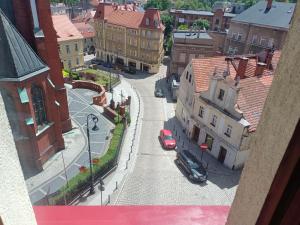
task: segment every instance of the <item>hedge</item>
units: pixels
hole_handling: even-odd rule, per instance
[[[115,128],[113,132],[113,136],[110,142],[109,148],[105,155],[100,157],[97,164],[93,164],[94,181],[103,175],[111,169],[116,163],[119,151],[118,147],[120,145],[125,127],[123,123],[118,123]],[[88,168],[85,173],[80,173],[68,181],[69,186],[65,186],[60,189],[55,196],[54,196],[49,200],[55,205],[64,205],[64,194],[69,202],[72,200],[87,188],[90,184],[90,171]]]

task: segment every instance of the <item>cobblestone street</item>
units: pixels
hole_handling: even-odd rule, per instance
[[[204,161],[208,163],[208,180],[206,184],[192,184],[179,169],[174,162],[176,156],[176,152],[163,150],[158,139],[159,130],[164,128],[177,130],[177,141],[179,144],[177,151],[184,149],[188,149],[200,158],[200,153],[199,149],[196,145],[189,143],[179,123],[175,117],[175,109],[176,103],[171,102],[164,77],[166,72],[166,67],[161,65],[161,70],[159,74],[132,80],[133,76],[128,76],[127,81],[137,88],[144,104],[144,115],[142,119],[142,129],[140,139],[139,150],[137,154],[135,166],[129,171],[127,176],[123,182],[122,186],[112,199],[112,203],[118,205],[203,205],[231,205],[235,194],[240,175],[240,171],[233,171],[224,167],[214,158],[207,154],[203,156]],[[154,98],[154,93],[155,84],[163,88],[167,98]]]

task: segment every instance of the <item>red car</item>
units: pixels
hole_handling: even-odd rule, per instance
[[[176,147],[176,141],[172,134],[172,131],[163,129],[163,130],[160,131],[160,135],[159,137],[162,143],[163,147],[163,148],[168,149],[175,149]]]

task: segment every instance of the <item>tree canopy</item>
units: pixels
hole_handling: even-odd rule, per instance
[[[209,27],[210,25],[208,20],[204,19],[199,19],[195,21],[193,25],[193,27],[198,28],[202,30],[205,29],[205,30],[209,29]]]
[[[166,10],[170,8],[172,4],[170,0],[148,0],[146,4],[144,5],[144,9],[153,8],[157,8],[162,11]]]

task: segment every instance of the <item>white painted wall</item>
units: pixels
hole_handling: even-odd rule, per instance
[[[25,182],[19,161],[19,160],[13,139],[11,129],[7,117],[5,110],[3,100],[0,94],[0,125],[1,129],[0,134],[0,179],[0,216],[4,225],[36,225],[35,217],[29,198]]]

